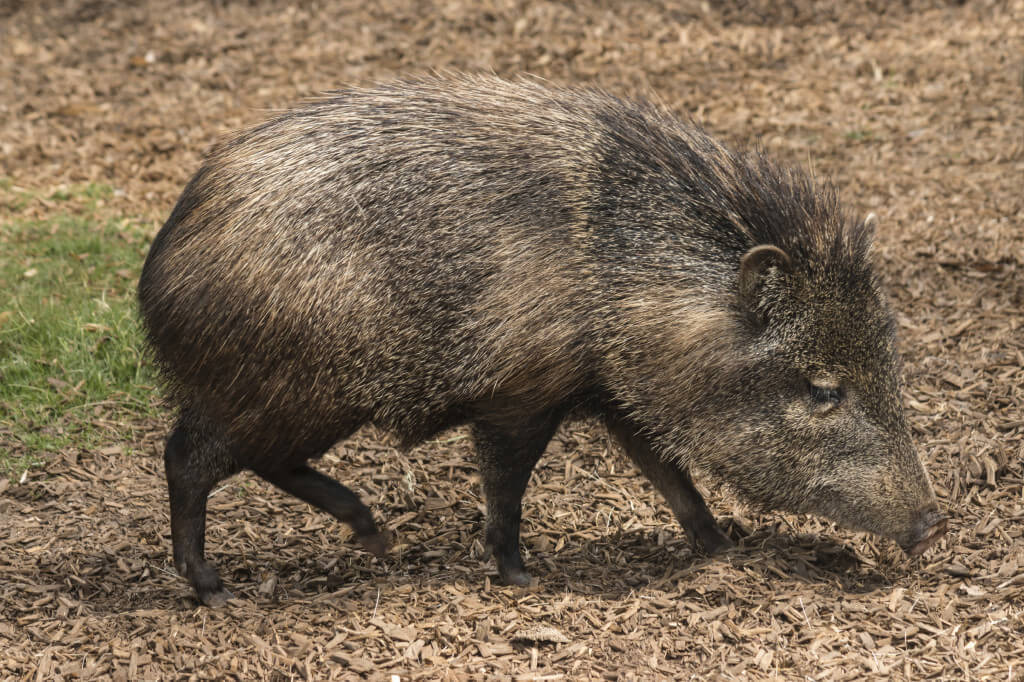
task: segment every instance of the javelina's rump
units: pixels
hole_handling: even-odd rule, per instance
[[[336,93],[253,128],[218,146],[192,180],[151,248],[139,286],[142,317],[181,415],[165,451],[176,565],[209,605],[228,596],[203,554],[205,498],[216,482],[244,467],[351,524],[369,549],[384,550],[370,511],[349,490],[305,465],[368,421],[412,444],[459,423],[472,424],[487,503],[487,538],[504,581],[528,583],[519,550],[520,500],[531,471],[560,421],[572,410],[600,416],[694,538],[712,551],[728,544],[689,477],[699,469],[762,507],[815,513],[892,538],[909,551],[923,551],[946,526],[909,436],[901,407],[892,319],[868,260],[871,226],[847,219],[831,190],[753,154],[731,152],[699,130],[653,107],[589,90],[552,89],[532,81],[507,82],[489,76],[424,79]]]

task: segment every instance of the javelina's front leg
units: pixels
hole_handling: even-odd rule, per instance
[[[627,454],[664,497],[677,519],[693,540],[699,543],[708,554],[713,554],[732,547],[733,543],[719,527],[704,500],[693,484],[688,472],[671,463],[664,462],[652,449],[631,423],[608,419],[608,427],[613,436],[620,442]]]
[[[283,490],[327,512],[339,520],[350,525],[364,548],[377,556],[382,556],[387,550],[389,542],[386,535],[379,531],[370,511],[350,489],[331,478],[305,465],[301,465],[286,470],[256,471],[259,475]]]
[[[545,413],[510,426],[478,421],[472,426],[487,507],[485,539],[494,556],[501,579],[507,584],[529,585],[532,577],[525,569],[520,551],[519,539],[521,516],[521,500],[533,468],[555,431],[561,418],[561,413]]]
[[[204,557],[206,508],[208,496],[216,483],[239,471],[237,466],[218,441],[196,425],[187,415],[183,415],[168,439],[165,450],[165,466],[168,485],[174,562],[179,574],[189,579],[199,598],[206,606],[220,607],[233,596],[224,586],[216,570]]]

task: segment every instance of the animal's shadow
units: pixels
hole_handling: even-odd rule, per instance
[[[549,554],[542,568],[554,570],[534,571],[545,591],[585,593],[612,599],[625,597],[630,591],[651,588],[674,590],[677,582],[698,582],[703,571],[719,572],[721,562],[740,567],[755,579],[763,579],[765,583],[798,582],[810,585],[825,585],[852,593],[870,592],[889,585],[891,581],[880,571],[860,559],[855,551],[826,537],[814,535],[791,535],[767,527],[747,536],[739,535],[734,528],[730,535],[737,544],[734,548],[710,557],[696,550],[684,539],[659,546],[654,535],[637,531],[617,531],[599,537],[591,546],[565,547],[558,554]],[[614,561],[605,560],[610,553]]]
[[[733,527],[732,536],[738,546],[712,558],[694,550],[680,531],[660,546],[656,534],[635,530],[614,531],[577,541],[569,541],[559,550],[525,550],[527,567],[537,579],[529,591],[556,596],[566,592],[615,600],[645,589],[675,590],[679,582],[700,581],[702,571],[719,571],[718,562],[726,562],[767,583],[792,582],[829,587],[853,593],[869,592],[892,584],[882,572],[861,560],[854,551],[823,536],[782,534],[773,528],[761,528],[742,538]],[[229,588],[239,597],[270,609],[281,603],[317,599],[334,592],[348,592],[353,586],[392,589],[408,584],[421,591],[442,589],[458,580],[470,591],[508,590],[511,595],[524,588],[501,587],[492,561],[471,547],[455,546],[440,552],[426,542],[412,544],[381,559],[374,559],[340,537],[335,554],[326,556],[310,544],[308,552],[301,545],[285,555],[266,550],[255,554],[228,553],[209,546],[209,558],[217,565]],[[79,600],[93,613],[119,613],[139,608],[194,608],[197,602],[187,581],[177,576],[169,560],[170,546],[166,557],[148,556],[149,569],[144,575],[132,569],[132,558],[105,553],[86,558],[87,575],[69,575],[66,565],[40,563],[37,580],[65,586],[60,590]],[[274,575],[274,585],[268,593],[265,578]]]

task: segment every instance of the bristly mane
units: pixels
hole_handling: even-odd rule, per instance
[[[595,113],[612,145],[602,145],[615,150],[616,158],[607,158],[608,165],[626,169],[615,181],[621,183],[629,172],[650,173],[662,189],[677,183],[675,195],[680,201],[678,210],[700,224],[713,226],[718,233],[702,235],[737,252],[762,244],[773,244],[790,254],[795,266],[809,274],[838,269],[862,276],[869,272],[868,255],[874,231],[842,209],[836,190],[830,182],[817,180],[803,169],[780,165],[768,158],[761,147],[731,149],[721,145],[692,120],[682,120],[663,107],[643,100],[624,100],[595,89],[589,94],[600,94],[605,109]],[[614,110],[607,108],[609,102],[615,102]]]

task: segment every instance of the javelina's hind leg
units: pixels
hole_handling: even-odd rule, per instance
[[[694,541],[700,544],[708,554],[714,554],[732,547],[733,543],[719,527],[704,500],[693,484],[688,472],[675,465],[663,461],[650,447],[645,439],[637,434],[635,428],[627,422],[608,421],[609,430],[625,449],[626,453],[663,496],[679,522]]]
[[[351,490],[333,479],[305,465],[301,465],[290,469],[271,471],[257,471],[259,475],[283,490],[316,507],[320,508],[341,521],[350,525],[361,543],[366,550],[378,556],[385,554],[389,545],[386,535],[379,531],[370,511]]]
[[[204,432],[187,415],[183,415],[168,439],[165,450],[165,466],[169,492],[171,525],[174,562],[179,574],[189,579],[202,603],[211,607],[220,607],[233,596],[225,588],[215,568],[205,560],[204,553],[206,508],[208,496],[217,483],[238,471],[238,466],[218,441]]]
[[[501,579],[507,584],[529,585],[532,577],[525,569],[520,551],[519,539],[521,516],[521,500],[533,468],[557,428],[561,414],[545,413],[513,426],[501,425],[480,421],[473,423],[473,432],[487,506],[485,539],[494,556]]]

